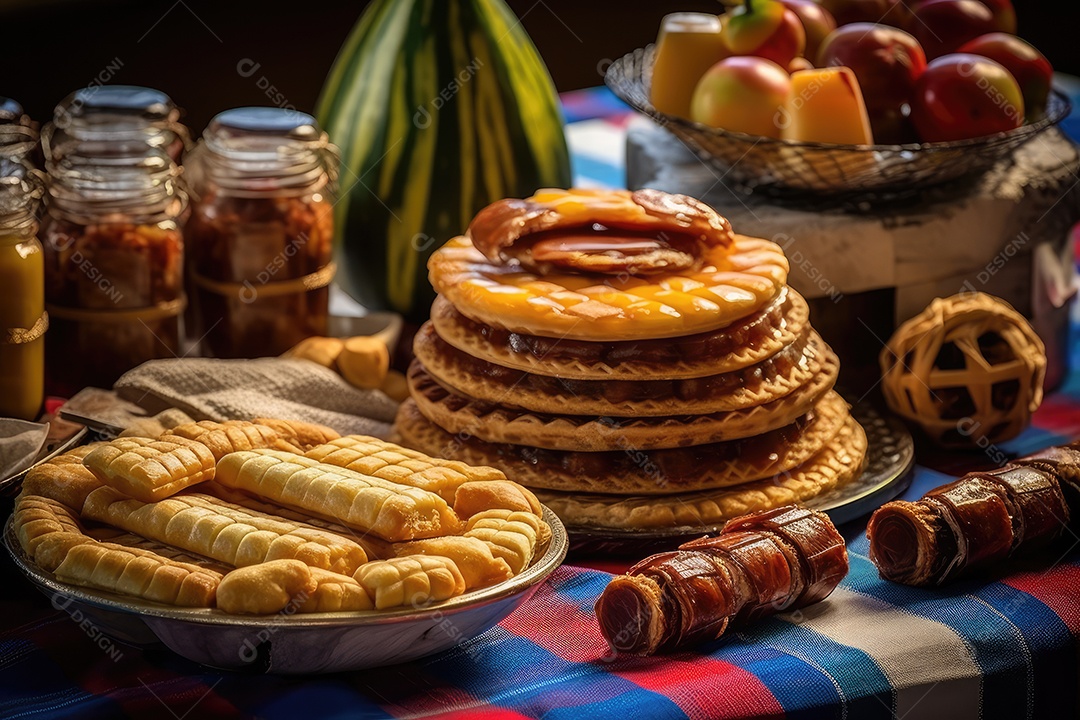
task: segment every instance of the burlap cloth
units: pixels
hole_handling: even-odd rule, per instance
[[[358,390],[331,370],[310,361],[278,358],[234,360],[186,358],[149,361],[124,374],[113,387],[121,397],[142,407],[152,414],[170,408],[178,408],[194,418],[219,421],[260,417],[272,417],[324,424],[343,434],[364,434],[387,438],[398,405],[379,390]]]

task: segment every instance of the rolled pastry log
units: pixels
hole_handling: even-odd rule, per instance
[[[825,514],[792,505],[732,519],[718,536],[685,543],[676,551],[655,555],[631,567],[627,574],[613,578],[596,603],[596,614],[602,632],[614,650],[644,655],[720,638],[732,624],[747,622],[761,616],[809,605],[826,597],[847,573],[848,563],[845,543]]]
[[[972,473],[929,492],[918,502],[895,501],[885,504],[873,514],[867,528],[871,558],[883,578],[906,585],[921,586],[941,584],[974,569],[992,565],[1013,555],[1051,542],[1063,532],[1070,520],[1070,510],[1053,460],[1026,459],[991,472]],[[1057,458],[1051,451],[1042,458]]]

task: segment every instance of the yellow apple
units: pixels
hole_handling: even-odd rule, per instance
[[[779,138],[781,133],[780,112],[792,90],[788,71],[770,60],[752,56],[739,56],[725,59],[711,67],[696,85],[691,102],[690,119],[707,126],[754,135]]]

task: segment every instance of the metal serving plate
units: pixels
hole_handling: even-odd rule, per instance
[[[425,607],[388,611],[337,612],[265,616],[230,615],[216,609],[184,609],[59,582],[54,575],[37,567],[21,548],[9,518],[5,527],[3,543],[19,569],[50,599],[55,607],[80,620],[87,619],[104,633],[121,641],[136,644],[162,643],[181,656],[209,667],[286,674],[326,673],[361,669],[409,661],[454,647],[485,632],[529,599],[565,558],[569,539],[561,521],[545,506],[543,514],[553,533],[546,552],[518,575],[502,583]]]
[[[903,423],[892,415],[883,414],[869,403],[859,403],[852,407],[852,413],[866,431],[868,442],[866,467],[859,477],[843,486],[803,503],[807,507],[823,511],[838,525],[851,521],[866,515],[904,491],[910,483],[915,460],[914,440]],[[603,528],[571,525],[567,527],[570,538],[570,552],[576,556],[600,556],[604,555],[637,556],[674,548],[691,539],[719,532],[724,526],[720,525],[682,526],[652,530]]]

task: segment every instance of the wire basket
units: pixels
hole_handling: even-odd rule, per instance
[[[654,53],[654,45],[632,51],[609,66],[604,81],[618,97],[677,136],[686,145],[721,171],[725,182],[745,190],[775,195],[810,194],[818,195],[905,194],[986,171],[1037,134],[1060,122],[1071,112],[1071,104],[1063,94],[1052,90],[1044,118],[1007,132],[962,141],[896,145],[849,145],[787,141],[713,128],[658,111],[649,100]]]

